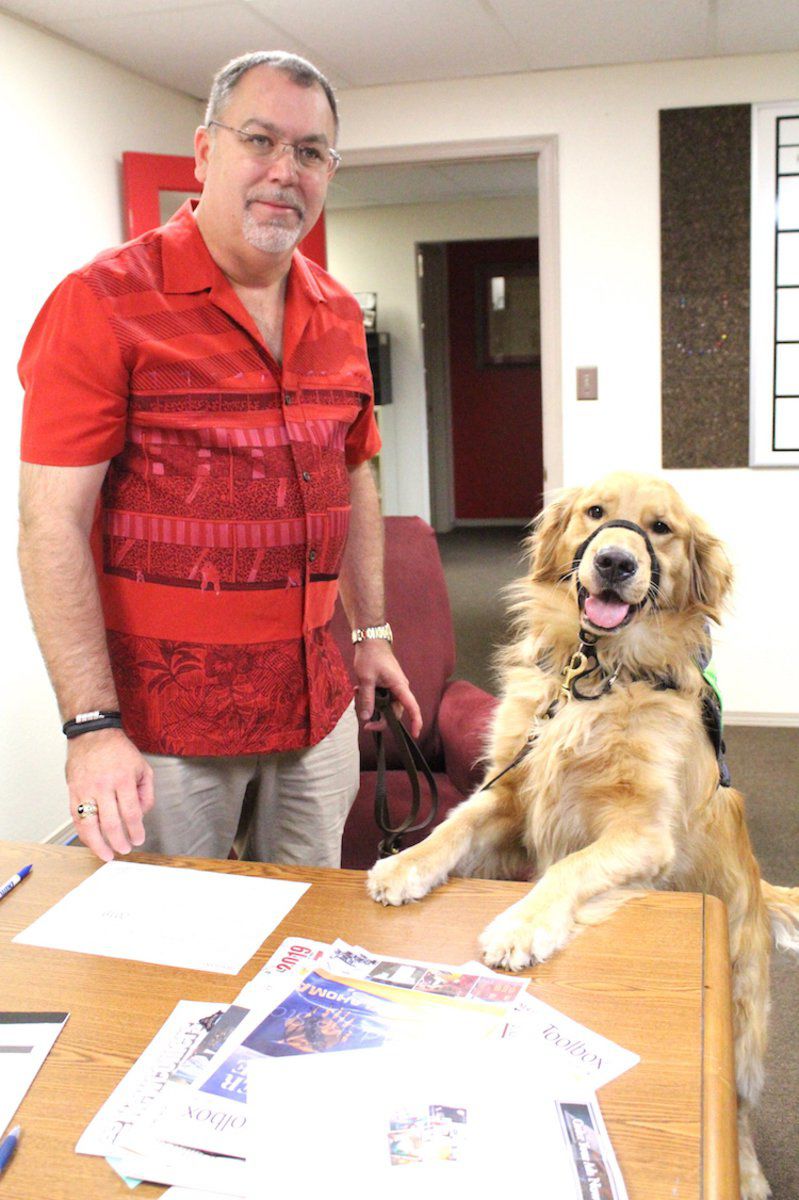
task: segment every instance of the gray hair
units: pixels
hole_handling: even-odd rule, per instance
[[[288,76],[295,84],[305,87],[319,86],[324,92],[333,115],[336,135],[338,134],[339,124],[337,105],[333,89],[327,78],[310,62],[296,55],[281,51],[258,51],[248,53],[233,59],[218,71],[213,81],[205,116],[206,127],[216,119],[228,103],[237,84],[246,73],[259,66],[267,66]]]

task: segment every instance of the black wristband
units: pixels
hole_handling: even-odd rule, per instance
[[[63,724],[62,731],[69,740],[85,733],[107,728],[123,728],[120,711],[95,711],[82,713]]]

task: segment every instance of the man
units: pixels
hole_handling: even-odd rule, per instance
[[[29,607],[65,725],[70,809],[81,840],[105,861],[136,846],[161,852],[225,857],[250,808],[245,855],[262,860],[337,865],[344,821],[357,789],[357,726],[348,679],[328,629],[338,584],[354,632],[359,717],[369,724],[376,686],[388,687],[418,734],[421,713],[391,648],[382,587],[382,521],[369,461],[379,449],[360,312],[353,298],[294,248],[319,218],[337,161],[337,112],[331,86],[310,63],[282,53],[259,53],[233,60],[215,79],[204,125],[195,134],[196,175],[204,189],[195,209],[187,203],[166,226],[102,255],[60,284],[36,320],[19,363],[26,396],[22,443],[20,563]]]

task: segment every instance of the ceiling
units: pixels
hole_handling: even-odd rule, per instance
[[[227,60],[247,50],[270,48],[292,51],[309,58],[341,88],[574,67],[799,50],[799,23],[796,0],[401,0],[230,0],[0,0],[0,9],[41,26],[148,79],[204,100],[213,74]]]
[[[327,197],[327,210],[407,203],[445,203],[468,199],[509,198],[533,195],[537,190],[537,168],[534,158],[514,158],[436,163],[418,163],[342,168],[333,179]]]
[[[230,58],[251,49],[285,49],[313,60],[337,89],[552,69],[799,50],[799,23],[796,0],[401,0],[209,0],[0,0],[0,11],[19,16],[152,81],[204,101],[214,72]],[[466,197],[530,195],[537,187],[532,162],[503,163],[501,173],[490,163],[354,167],[340,171],[328,196],[328,207],[335,208],[413,201],[443,201]]]

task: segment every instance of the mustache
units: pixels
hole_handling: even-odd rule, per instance
[[[293,192],[289,190],[278,189],[268,192],[258,190],[247,195],[245,203],[248,208],[253,202],[263,202],[267,203],[285,205],[293,209],[300,217],[304,216],[305,209],[303,204]]]

